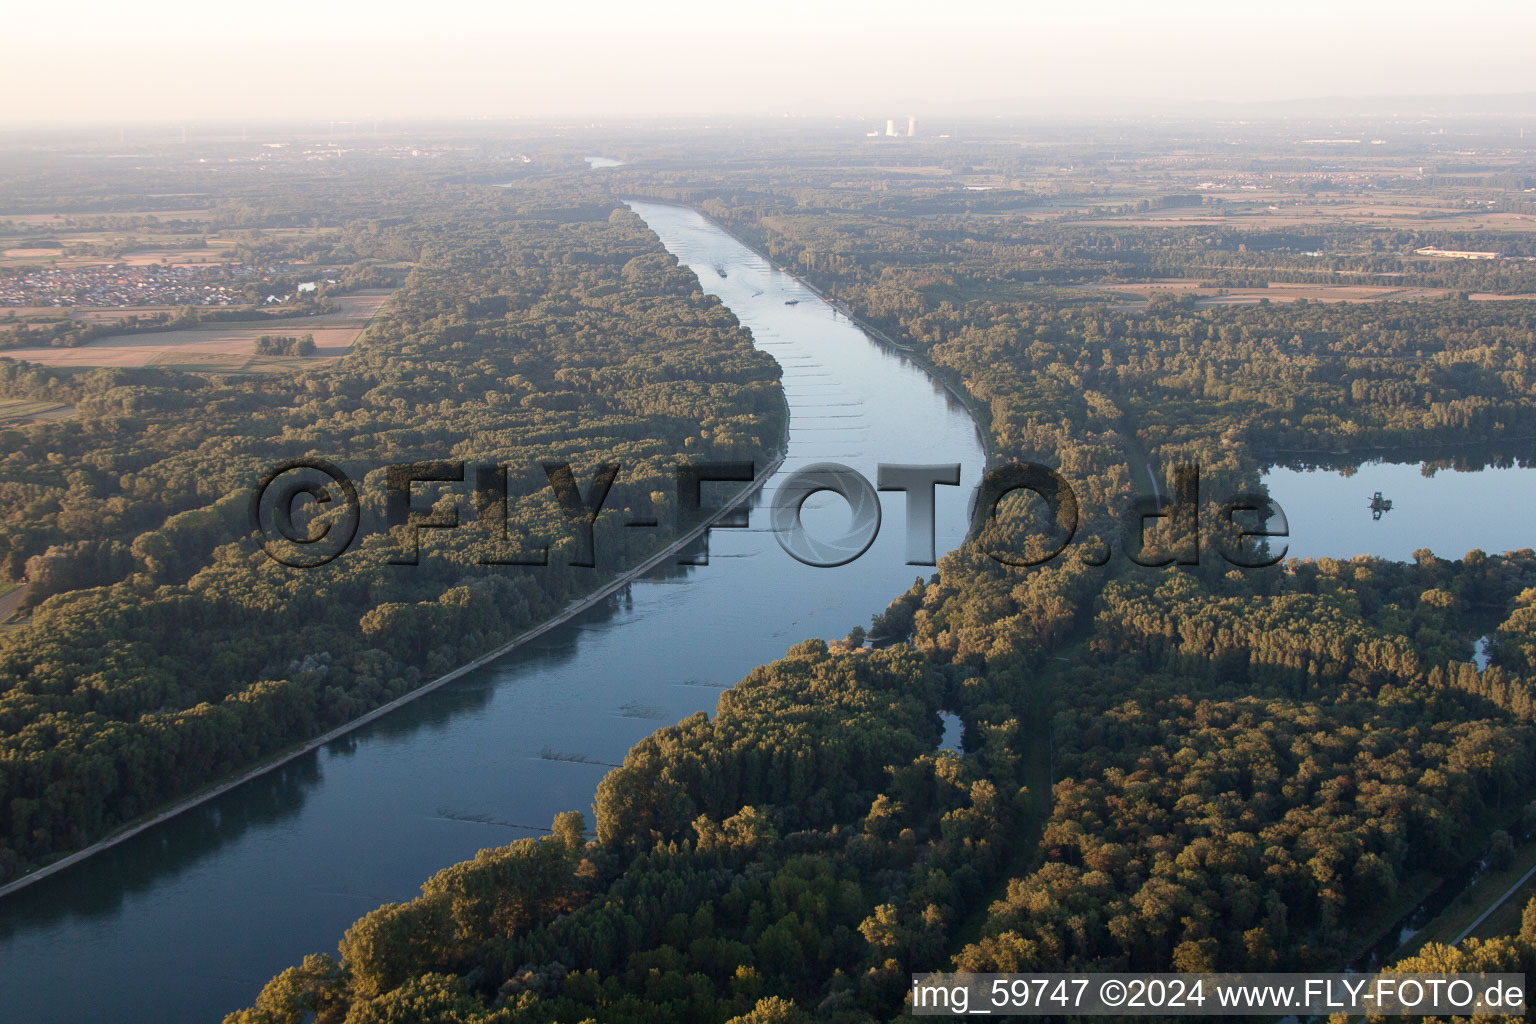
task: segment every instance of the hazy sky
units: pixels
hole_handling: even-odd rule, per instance
[[[0,66],[0,123],[352,116],[780,113],[953,112],[980,101],[1079,96],[1246,100],[1370,94],[1536,91],[1536,4],[1526,0],[1290,0],[1286,3],[1092,0],[1077,3],[798,0],[643,2],[629,0],[549,0],[542,2],[279,0],[237,6],[212,0],[24,0],[7,11],[7,49]]]

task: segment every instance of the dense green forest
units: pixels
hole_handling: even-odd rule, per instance
[[[29,621],[0,637],[0,881],[89,843],[121,824],[369,710],[499,645],[660,547],[672,533],[676,467],[687,460],[748,459],[765,466],[780,444],[785,414],[777,367],[632,213],[601,197],[573,206],[570,196],[440,189],[420,194],[415,218],[389,226],[391,253],[416,265],[355,348],[340,364],[289,374],[231,377],[149,368],[74,371],[0,359],[0,396],[71,403],[72,417],[0,431],[0,577],[28,580]],[[276,463],[299,456],[332,459],[359,483],[363,528],[352,550],[324,567],[301,572],[271,561],[252,536],[248,510],[253,486]],[[509,533],[499,537],[494,519],[476,523],[470,482],[454,491],[418,485],[418,507],[462,505],[465,529],[424,532],[419,566],[390,565],[409,541],[384,515],[387,465],[452,459],[505,466]],[[621,470],[596,525],[597,568],[582,568],[582,540],[557,503],[541,463],[568,463],[583,490],[600,464],[619,462]],[[547,567],[484,564],[547,546]],[[662,530],[623,530],[624,521],[655,516]],[[362,223],[347,232],[355,240],[387,229]]]
[[[254,352],[259,355],[275,355],[308,356],[315,354],[316,346],[312,333],[301,336],[267,335],[258,336],[254,344]]]
[[[1359,957],[1442,877],[1479,858],[1499,829],[1524,840],[1536,822],[1536,554],[1420,551],[1412,562],[1320,559],[1242,572],[1215,558],[1163,569],[1069,556],[1032,569],[1002,564],[987,550],[1029,550],[1056,526],[1040,507],[1013,506],[873,619],[868,635],[800,644],[723,695],[714,716],[698,715],[641,741],[599,787],[593,824],[562,814],[548,839],[519,841],[438,873],[415,900],[374,910],[345,934],[336,957],[318,954],[282,974],[228,1024],[293,1022],[880,1021],[902,1014],[912,972],[939,969],[1339,970]],[[915,219],[889,211],[904,200],[797,188],[735,200],[729,188],[680,173],[665,196],[695,200],[738,235],[805,276],[964,392],[990,435],[994,463],[1025,459],[1057,468],[1077,490],[1087,540],[1124,549],[1123,513],[1139,495],[1144,471],[1198,463],[1207,543],[1220,538],[1219,498],[1256,487],[1266,465],[1347,465],[1378,453],[1446,465],[1525,460],[1536,432],[1536,307],[1527,301],[1319,302],[1207,308],[1169,299],[1138,310],[1060,284],[1123,274],[1109,247],[1144,269],[1157,253],[1191,249],[1187,239],[1159,230],[1105,232],[1000,215]],[[963,752],[937,751],[942,710],[964,722]],[[1492,634],[1495,665],[1480,672],[1468,661],[1475,636]],[[1512,945],[1488,956],[1524,964],[1530,950]],[[1175,549],[1184,539],[1165,529],[1150,543]]]
[[[1497,667],[1480,674],[1458,659],[1432,664],[1409,635],[1454,636],[1466,610],[1532,582],[1536,560],[1528,555],[1406,565],[1364,560],[1301,567],[1266,598],[1233,581],[1207,592],[1191,577],[1115,583],[1095,619],[1062,643],[981,658],[944,652],[942,620],[957,600],[943,584],[919,582],[907,598],[918,624],[911,642],[880,651],[806,641],[723,696],[714,716],[697,715],[638,744],[598,790],[594,842],[574,814],[556,820],[551,838],[520,841],[439,873],[412,902],[385,906],[359,921],[342,940],[339,960],[318,955],[276,979],[236,1021],[429,1021],[886,1020],[900,1013],[911,973],[951,962],[963,969],[1326,969],[1349,957],[1364,927],[1428,872],[1478,850],[1483,822],[1520,808],[1532,782],[1531,685]],[[965,753],[936,752],[941,708],[965,721]],[[1288,633],[1247,636],[1254,606]],[[1172,637],[1157,645],[1125,641],[1153,622]],[[1429,581],[1447,600],[1416,603]],[[1048,735],[1055,756],[1042,766],[1038,744]]]

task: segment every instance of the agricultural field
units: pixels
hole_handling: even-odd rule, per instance
[[[296,227],[217,230],[207,222],[212,215],[206,211],[170,211],[140,216],[153,218],[153,222],[113,220],[102,216],[86,217],[0,214],[0,268],[47,266],[70,268],[112,265],[147,266],[204,266],[236,261],[240,245],[302,245],[325,234],[329,229],[318,227]]]
[[[9,398],[0,398],[0,425],[15,425],[40,421],[66,418],[74,412],[73,406],[52,401]]]
[[[1524,233],[1536,231],[1536,215],[1472,210],[1443,211],[1406,209],[1396,212],[1349,211],[1314,205],[1282,206],[1251,206],[1232,203],[1221,207],[1196,207],[1101,217],[1077,221],[1083,226],[1193,227],[1198,226],[1272,230],[1343,224],[1367,224],[1374,227],[1410,230],[1442,229],[1502,231]]]
[[[207,240],[207,248],[175,248],[158,241],[152,243],[150,248],[135,248],[109,258],[96,254],[58,247],[8,248],[0,252],[0,266],[22,267],[43,264],[64,267],[80,267],[113,265],[146,266],[156,265],[173,267],[192,266],[210,266],[228,262],[235,244],[230,241],[216,238]]]
[[[84,367],[114,366],[125,367],[154,365],[189,371],[232,373],[241,372],[272,372],[333,362],[345,355],[390,295],[389,290],[372,290],[333,298],[337,311],[298,319],[221,323],[196,328],[107,337],[80,347],[48,347],[8,349],[4,356],[55,366]],[[276,334],[313,334],[318,351],[310,357],[255,356],[255,341],[259,336]]]
[[[1453,295],[1453,289],[1415,286],[1271,282],[1265,287],[1212,287],[1197,279],[1160,279],[1149,283],[1102,284],[1084,286],[1085,290],[1122,296],[1134,300],[1122,308],[1131,309],[1139,308],[1152,296],[1159,293],[1194,297],[1198,308],[1229,305],[1251,305],[1267,300],[1273,304],[1304,300],[1322,302],[1368,302],[1388,300],[1407,301],[1441,299]],[[1473,292],[1466,296],[1473,301],[1528,300],[1529,296]]]
[[[12,213],[0,212],[0,222],[7,222],[26,228],[43,228],[53,231],[69,231],[78,218],[97,218],[105,216],[132,216],[136,214],[105,214],[98,212],[82,212],[61,211],[38,213]],[[207,209],[187,209],[183,210],[157,210],[144,212],[142,216],[152,216],[161,221],[205,221],[214,217],[214,212]]]
[[[8,582],[0,583],[0,631],[6,630],[11,621],[18,613],[27,593],[27,585]]]
[[[175,314],[179,307],[171,305],[148,305],[131,307],[111,306],[92,307],[88,306],[64,307],[24,307],[14,310],[19,315],[30,313],[43,313],[57,315],[61,313],[70,314],[74,320],[87,323],[109,323],[123,319],[126,314],[132,316],[148,316],[158,314]]]

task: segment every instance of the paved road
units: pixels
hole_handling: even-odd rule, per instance
[[[0,598],[0,622],[4,621],[16,612],[26,595],[28,587],[24,584],[13,591]]]
[[[1519,879],[1497,900],[1490,905],[1461,933],[1453,941],[1453,945],[1461,942],[1470,936],[1483,922],[1486,918],[1507,901],[1536,874],[1536,866],[1534,866]]]

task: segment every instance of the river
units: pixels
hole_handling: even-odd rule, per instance
[[[267,978],[310,952],[333,951],[344,929],[382,902],[410,899],[429,875],[486,847],[541,833],[559,810],[589,809],[599,778],[641,737],[698,710],[712,710],[721,690],[806,637],[840,637],[932,569],[905,565],[905,499],[892,491],[881,495],[884,525],[874,545],[858,560],[834,569],[812,568],[789,557],[766,528],[767,506],[752,509],[747,528],[713,531],[708,565],[660,571],[510,654],[344,737],[0,901],[0,1020],[44,1024],[217,1021],[224,1013],[251,1002]],[[959,545],[984,458],[974,423],[948,393],[903,356],[878,345],[804,286],[689,209],[637,202],[631,206],[782,365],[791,418],[785,462],[765,491],[799,467],[818,461],[842,462],[875,481],[877,463],[961,463],[961,487],[937,487],[937,551]],[[841,499],[819,494],[807,504],[811,530],[849,520]]]

